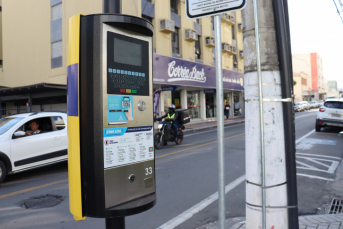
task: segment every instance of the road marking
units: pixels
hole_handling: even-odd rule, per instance
[[[193,149],[204,146],[212,144],[217,142],[218,141],[214,141],[212,142],[207,143],[200,145],[199,145],[192,147],[177,151],[163,155],[155,157],[155,159],[156,159],[168,156],[182,152]],[[241,133],[243,134],[236,135],[231,137],[225,138],[225,140],[233,138],[244,135],[246,133]]]
[[[190,136],[204,133],[209,132],[216,131],[217,130],[216,127],[212,127],[215,129],[210,130],[197,133],[187,135],[183,136],[186,137]],[[229,127],[223,127],[226,128],[232,127],[235,126],[242,125],[245,123],[240,123],[242,124],[238,124],[227,126]]]
[[[200,202],[184,212],[157,228],[158,229],[172,229],[176,227],[192,217],[192,216],[196,214],[214,202],[218,199],[218,191]],[[226,186],[225,187],[225,194],[232,190],[245,181],[245,175],[243,175],[232,182]]]
[[[294,118],[296,119],[309,116],[313,116],[313,114],[308,114],[310,115],[304,115]]]
[[[316,131],[314,130],[311,131],[307,134],[297,140],[296,141],[295,143],[297,144],[298,143],[303,140],[303,139],[307,137]]]
[[[0,199],[8,197],[19,194],[34,190],[42,188],[53,185],[68,181],[68,179],[64,180],[54,182],[39,186],[26,189],[14,192],[0,196]]]
[[[321,166],[327,168],[327,170],[320,169],[311,165],[296,160],[296,163],[303,165],[303,167],[298,167],[297,165],[297,169],[302,169],[316,171],[332,174],[334,174],[334,173],[337,168],[339,164],[340,163],[336,161],[319,158],[300,157],[296,157],[299,158],[301,158],[312,162]],[[331,162],[331,165],[329,165],[322,163],[323,162]],[[321,160],[322,162],[320,162]]]
[[[298,155],[312,156],[319,157],[330,158],[334,159],[341,160],[341,158],[332,156],[328,156],[324,155],[326,156],[322,155],[309,154],[303,153],[295,153]]]
[[[302,176],[310,178],[319,179],[329,181],[334,181],[334,179],[321,177],[319,176],[308,175],[306,174],[297,173],[298,176]]]

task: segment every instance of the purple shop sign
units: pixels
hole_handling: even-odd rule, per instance
[[[216,68],[212,66],[202,64],[184,60],[161,55],[157,54],[153,54],[153,82],[156,84],[179,85],[186,86],[192,86],[206,88],[216,88]],[[244,90],[243,83],[244,74],[237,72],[223,69],[223,85],[224,89],[240,90]]]
[[[159,91],[155,91],[153,95],[154,111],[155,114],[158,108],[160,98],[161,90],[157,90]]]

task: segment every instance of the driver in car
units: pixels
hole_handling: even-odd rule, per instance
[[[39,124],[38,121],[34,120],[33,120],[30,125],[31,125],[31,131],[27,131],[26,134],[27,135],[33,135],[38,134],[42,131],[37,128],[39,128]]]

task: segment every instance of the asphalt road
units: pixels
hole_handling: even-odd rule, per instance
[[[218,182],[216,128],[208,130],[186,134],[183,145],[178,146],[172,143],[161,150],[156,150],[156,169],[157,203],[155,207],[144,213],[126,218],[126,228],[154,229],[164,225],[161,229],[166,228],[166,223],[172,221],[175,228],[192,229],[217,220],[218,202],[210,197],[217,192]],[[47,229],[66,228],[105,228],[105,219],[88,218],[77,223],[69,212],[67,163],[60,163],[55,165],[42,168],[9,176],[4,184],[0,185],[0,229],[41,228]],[[298,185],[299,213],[304,214],[315,214],[325,209],[333,196],[337,196],[334,190],[340,190],[340,186],[335,185],[336,171],[341,160],[343,141],[337,135],[338,129],[324,129],[319,133],[313,133],[297,143],[298,163]],[[244,183],[245,165],[245,146],[244,123],[225,127],[225,162],[226,166],[225,183],[229,185],[238,178],[237,185],[227,187],[229,191],[226,199],[227,218],[245,216],[245,187]],[[60,196],[64,200],[54,207],[37,209],[27,209],[22,206],[23,201],[29,198],[48,194]],[[296,113],[296,140],[313,131],[316,111]]]

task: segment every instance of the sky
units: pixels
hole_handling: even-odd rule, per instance
[[[333,0],[288,0],[291,36],[292,54],[300,54],[317,52],[323,58],[323,73],[325,80],[336,80],[338,84],[338,88],[343,88],[343,23],[338,14]]]

